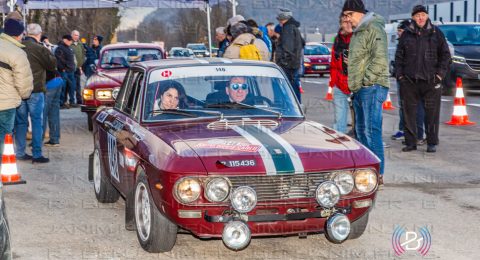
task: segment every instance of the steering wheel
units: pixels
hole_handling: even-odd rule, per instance
[[[263,96],[257,96],[256,98],[255,96],[254,102],[255,100],[255,105],[258,105],[258,103],[264,104],[266,103],[269,107],[273,107],[273,103],[270,99]]]

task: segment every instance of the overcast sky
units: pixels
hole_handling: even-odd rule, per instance
[[[121,12],[122,16],[121,18],[121,22],[119,28],[123,30],[131,28],[138,26],[138,24],[142,22],[145,16],[146,16],[157,9],[153,8],[141,8],[135,7],[137,8],[133,8],[123,9]]]

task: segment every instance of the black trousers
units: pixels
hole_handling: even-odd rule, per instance
[[[400,81],[401,87],[402,104],[405,122],[405,140],[407,146],[416,146],[417,138],[417,106],[421,104],[420,100],[424,99],[425,121],[425,130],[427,138],[427,144],[432,145],[438,145],[439,141],[439,124],[441,100],[441,95],[442,89],[440,84],[436,84],[432,82],[428,82],[424,80],[418,80],[405,78]]]
[[[76,104],[82,104],[82,100],[81,79],[81,74],[80,69],[77,68],[75,72],[75,79],[76,83],[75,90]]]

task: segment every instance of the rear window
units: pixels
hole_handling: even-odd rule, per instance
[[[140,48],[130,48],[126,49],[112,49],[104,51],[101,61],[100,67],[108,69],[126,68],[130,67],[132,63],[144,61],[155,60],[159,60],[163,58],[163,54],[161,50],[156,49]]]

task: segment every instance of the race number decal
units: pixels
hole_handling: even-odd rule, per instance
[[[118,155],[116,138],[112,134],[108,133],[108,155],[110,171],[111,176],[117,180],[117,182],[120,182],[119,178],[118,165]]]

